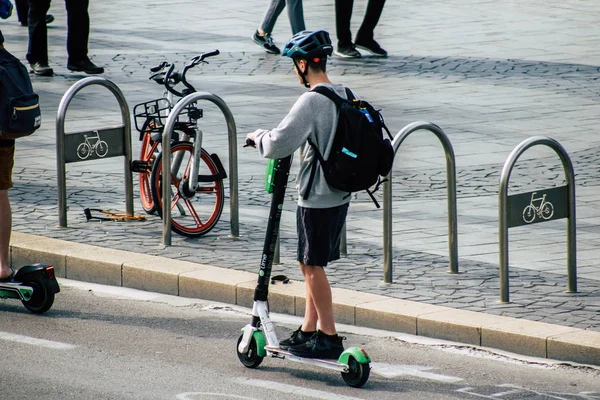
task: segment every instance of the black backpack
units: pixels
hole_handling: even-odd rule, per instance
[[[384,122],[380,112],[376,110],[366,101],[356,100],[351,91],[346,87],[347,100],[342,98],[331,90],[321,86],[317,86],[311,90],[329,98],[335,103],[338,110],[338,122],[332,147],[329,158],[325,160],[314,143],[308,138],[308,142],[315,152],[316,156],[323,170],[326,181],[333,188],[350,193],[365,190],[379,209],[379,205],[372,193],[376,191],[382,182],[380,176],[386,176],[391,170],[395,153],[390,141],[392,137]],[[307,188],[302,198],[307,199],[314,179],[317,165],[315,160],[312,169]],[[387,134],[390,139],[383,138],[383,129]],[[376,185],[372,191],[368,189]]]
[[[0,139],[9,140],[30,135],[41,126],[41,113],[39,105],[39,97],[33,90],[27,69],[18,59],[4,50],[0,50]]]

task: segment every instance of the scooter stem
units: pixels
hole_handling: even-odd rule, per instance
[[[274,185],[268,222],[260,265],[258,281],[254,295],[254,301],[268,301],[268,290],[277,240],[279,233],[280,220],[283,209],[283,202],[284,202],[292,156],[289,156],[278,160],[274,175]]]

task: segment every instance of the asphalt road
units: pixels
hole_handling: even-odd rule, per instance
[[[343,326],[338,327],[347,338],[346,345],[364,346],[373,360],[371,378],[362,390],[347,387],[338,373],[277,359],[265,359],[259,368],[252,370],[242,366],[236,356],[235,345],[241,329],[250,319],[249,310],[210,302],[62,280],[62,289],[53,308],[43,316],[32,315],[15,300],[0,300],[0,349],[3,365],[0,375],[0,399],[145,399],[199,400],[204,399],[405,399],[600,399],[600,369],[562,364],[491,353],[484,349],[386,332]],[[300,320],[295,317],[272,315],[281,338],[298,325]]]

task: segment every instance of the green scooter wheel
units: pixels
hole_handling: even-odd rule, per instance
[[[239,338],[237,342],[236,349],[237,354],[240,361],[245,367],[250,368],[255,368],[259,366],[263,361],[264,357],[258,355],[258,349],[256,340],[254,336],[251,339],[250,345],[247,353],[239,353],[238,347],[243,337],[243,333]]]
[[[41,314],[47,311],[52,307],[55,297],[54,293],[46,283],[46,281],[36,277],[30,280],[22,281],[23,285],[30,286],[33,288],[33,293],[30,299],[22,301],[23,305],[31,312],[37,314]]]
[[[366,383],[369,378],[370,374],[370,363],[359,363],[351,354],[348,358],[348,362],[349,372],[342,372],[342,377],[346,384],[352,387],[360,388]]]

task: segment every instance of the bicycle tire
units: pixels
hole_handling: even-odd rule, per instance
[[[145,172],[139,172],[138,179],[139,184],[140,200],[142,207],[147,214],[156,214],[156,207],[153,200],[150,184],[150,171]],[[150,168],[153,164],[152,158],[158,147],[160,142],[152,142],[151,137],[151,131],[147,129],[148,123],[150,121],[146,121],[142,129],[144,131],[140,153],[140,161],[150,161]]]
[[[182,161],[179,171],[171,171],[171,184],[172,190],[171,209],[176,212],[171,212],[171,225],[174,232],[187,237],[200,237],[212,230],[220,218],[224,203],[224,187],[222,179],[211,182],[201,182],[194,195],[191,199],[186,199],[179,193],[179,184],[188,177],[191,166],[191,162],[193,151],[193,142],[176,142],[171,145],[171,153],[174,160],[175,154],[181,152]],[[157,156],[152,170],[150,182],[153,198],[157,207],[157,212],[162,219],[162,152]],[[206,150],[202,149],[200,155],[201,159],[199,175],[213,175],[219,172],[217,166]],[[179,204],[188,212],[184,215],[179,215],[174,209]]]

